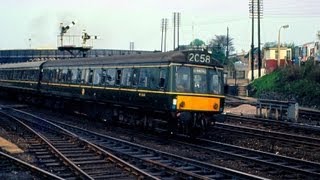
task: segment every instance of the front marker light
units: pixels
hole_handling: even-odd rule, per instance
[[[177,103],[177,99],[173,99],[172,105],[172,109],[175,110],[176,108]]]
[[[173,105],[176,105],[177,103],[177,99],[173,99]]]

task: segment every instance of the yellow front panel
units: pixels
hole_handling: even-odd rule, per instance
[[[209,97],[203,97],[185,96],[177,96],[177,110],[184,110],[203,111],[219,111],[220,107],[220,100],[219,98]]]

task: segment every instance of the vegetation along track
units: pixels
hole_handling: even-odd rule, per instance
[[[55,122],[55,123],[59,124],[70,131],[84,138],[89,141],[94,143],[107,150],[116,154],[137,167],[161,179],[171,177],[169,178],[192,179],[229,179],[234,178],[239,179],[264,179],[264,178],[241,172],[227,168],[214,165],[213,164],[205,163],[180,156],[167,153],[154,149],[145,147],[141,145],[97,133],[61,123]],[[17,110],[14,114],[18,116],[22,116],[34,119],[39,119],[39,117]]]
[[[74,178],[89,179],[115,179],[113,178],[122,179],[143,178],[158,179],[142,171],[91,143],[78,137],[75,135],[49,122],[34,118],[23,118],[25,123],[14,117],[3,113],[5,115],[18,122],[30,131],[39,138],[40,138],[42,142],[36,140],[31,149],[37,156],[40,162],[44,164],[47,168],[56,173],[60,177],[70,179]],[[64,163],[67,166],[61,167]],[[45,146],[42,144],[45,143]]]
[[[12,156],[0,151],[0,178],[3,179],[18,179],[22,177],[26,180],[29,179],[56,179],[61,180],[63,179],[53,174],[43,170],[28,163],[18,159]]]

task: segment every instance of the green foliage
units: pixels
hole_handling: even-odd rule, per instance
[[[251,85],[252,92],[255,97],[258,97],[266,93],[276,93],[280,94],[285,98],[293,98],[297,100],[299,104],[303,106],[320,107],[320,70],[318,66],[315,66],[311,63],[306,63],[306,65],[301,67],[296,67],[292,66],[279,70],[267,75],[255,80]]]
[[[224,64],[227,64],[226,59],[227,50],[227,46],[228,46],[229,52],[229,54],[234,51],[233,38],[227,38],[227,36],[225,35],[215,35],[215,38],[210,40],[209,45],[208,45],[212,53],[213,58],[217,59],[219,61]]]
[[[263,48],[272,48],[277,47],[277,42],[267,42],[265,43]]]
[[[195,39],[191,42],[190,41],[190,46],[198,46],[199,47],[205,45],[205,42],[204,41],[197,38]]]

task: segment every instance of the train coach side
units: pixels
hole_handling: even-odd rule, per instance
[[[2,89],[2,93],[7,93],[9,92],[15,96],[19,96],[23,94],[39,94],[40,82],[41,66],[46,62],[42,61],[39,61],[37,62],[26,62],[22,63],[2,64],[0,66],[0,88]]]
[[[137,124],[149,128],[159,127],[161,123],[171,131],[181,131],[188,134],[195,129],[205,130],[210,122],[214,120],[214,115],[222,113],[224,106],[223,83],[223,67],[211,59],[210,53],[202,51],[175,51],[163,53],[154,53],[139,55],[113,56],[107,57],[70,59],[41,62],[18,63],[13,65],[0,65],[0,87],[13,90],[16,94],[39,97],[39,102],[47,106],[75,111],[86,114],[91,117],[98,117],[106,120],[122,122],[128,124]]]

